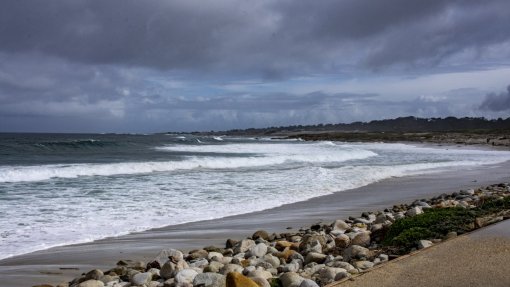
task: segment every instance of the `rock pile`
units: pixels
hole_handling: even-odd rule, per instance
[[[396,256],[382,245],[385,233],[396,220],[421,214],[427,209],[452,207],[473,208],[486,200],[504,198],[510,195],[510,188],[508,184],[500,184],[477,189],[465,190],[451,194],[445,194],[426,200],[417,200],[410,204],[402,204],[377,212],[363,212],[360,217],[351,217],[346,220],[337,220],[330,224],[319,223],[298,232],[273,234],[261,230],[254,233],[251,237],[238,241],[229,238],[223,248],[210,246],[185,253],[175,249],[164,249],[149,263],[127,260],[119,261],[116,267],[106,271],[93,270],[68,283],[72,287],[122,287],[135,286],[158,287],[223,287],[227,286],[260,287],[278,286],[287,287],[316,287],[349,277],[356,273],[363,272]],[[450,232],[443,238],[416,241],[416,249],[426,248],[442,240],[457,236]],[[477,228],[509,217],[508,215],[477,219]]]

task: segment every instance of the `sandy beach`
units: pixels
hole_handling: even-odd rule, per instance
[[[0,286],[29,286],[45,283],[55,284],[67,281],[94,268],[111,268],[119,259],[151,260],[162,248],[173,248],[188,250],[210,245],[223,246],[227,238],[243,238],[250,235],[256,230],[262,229],[272,232],[284,232],[291,226],[293,230],[320,221],[327,222],[352,216],[357,216],[360,212],[380,209],[419,198],[423,198],[456,191],[460,189],[477,187],[482,185],[509,181],[510,161],[499,165],[473,167],[466,169],[437,173],[389,179],[362,187],[258,212],[223,218],[190,223],[165,227],[119,237],[105,239],[83,244],[64,246],[10,258],[0,261]]]

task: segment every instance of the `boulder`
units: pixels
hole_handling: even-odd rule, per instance
[[[232,263],[224,265],[224,267],[220,269],[220,273],[224,275],[226,275],[233,272],[242,273],[244,268],[242,266],[235,264],[230,264]]]
[[[299,286],[300,287],[319,287],[319,285],[314,281],[310,279],[304,279]]]
[[[258,230],[252,235],[252,239],[255,240],[259,239],[260,238],[267,241],[268,239],[269,241],[269,236],[268,232],[267,232],[263,230]]]
[[[183,253],[180,251],[176,249],[162,249],[156,256],[153,261],[154,261],[158,262],[160,266],[163,266],[169,259],[169,257],[172,257],[175,262],[180,261],[184,259]]]
[[[427,240],[419,240],[417,245],[418,249],[423,249],[431,246],[434,244],[431,241]]]
[[[193,262],[188,263],[189,267],[194,267],[203,269],[204,268],[208,265],[209,265],[209,261],[207,259],[203,258],[192,261]]]
[[[252,246],[246,254],[245,256],[248,258],[252,256],[255,256],[259,258],[264,256],[267,252],[267,245],[263,243],[259,243],[258,245]]]
[[[89,271],[85,276],[85,281],[88,280],[99,280],[104,274],[101,270],[97,269],[96,269]]]
[[[366,247],[370,245],[370,233],[368,232],[360,232],[351,240],[351,244]]]
[[[160,271],[160,276],[164,278],[164,279],[168,279],[172,278],[180,271],[189,267],[186,261],[182,260],[175,263],[170,260],[169,259],[162,267]]]
[[[222,254],[218,252],[209,252],[206,259],[211,260],[216,257],[216,258],[218,261],[222,259],[224,257],[223,254]]]
[[[201,249],[197,250],[191,251],[187,258],[189,260],[193,260],[197,259],[208,258],[208,253],[207,251],[203,249]]]
[[[419,214],[422,214],[423,212],[422,207],[420,206],[415,206],[407,210],[406,214],[404,215],[409,216],[415,216]]]
[[[326,245],[326,240],[325,236],[318,234],[305,234],[302,239],[301,243],[299,245],[299,250],[301,251],[305,251],[310,249],[317,243],[314,241],[318,241],[318,243],[322,246]]]
[[[299,287],[302,282],[305,279],[298,274],[294,272],[288,272],[283,274],[279,277],[283,287]]]
[[[326,284],[330,283],[334,281],[337,274],[343,272],[347,272],[345,269],[341,268],[327,267],[325,267],[316,272],[317,278],[321,283]]]
[[[353,263],[354,267],[363,271],[367,269],[372,268],[374,265],[374,263],[369,261],[363,260],[361,261],[357,261]]]
[[[345,221],[341,220],[336,220],[332,225],[332,230],[337,231],[344,233],[345,232],[351,228]]]
[[[325,254],[313,252],[311,252],[307,254],[305,260],[305,264],[311,263],[312,262],[319,263],[319,264],[324,262],[327,256]]]
[[[229,287],[259,287],[256,282],[245,276],[240,273],[236,272],[231,272],[226,275],[226,286]]]
[[[176,274],[174,280],[175,278],[175,283],[180,284],[187,283],[192,284],[194,280],[194,279],[198,274],[198,272],[193,269],[183,269]]]
[[[193,286],[214,287],[226,287],[226,276],[221,274],[206,272],[208,273],[203,273],[199,274],[194,278],[193,282]]]
[[[308,252],[322,253],[323,251],[323,249],[321,243],[320,244],[319,240],[310,240],[305,246],[304,244],[304,249],[302,249],[302,253],[305,254],[310,253]]]
[[[343,256],[345,260],[345,261],[349,261],[353,259],[357,259],[361,260],[365,259],[369,257],[370,253],[369,249],[366,248],[358,245],[351,245],[343,251]]]
[[[246,252],[251,248],[256,245],[255,241],[254,241],[250,239],[244,239],[237,243],[233,248],[233,250],[235,254],[241,253],[245,253]]]
[[[209,265],[204,268],[204,272],[211,272],[218,273],[224,266],[225,265],[219,262],[213,261],[209,264]]]
[[[336,237],[335,236],[334,242],[335,240],[335,246],[339,248],[347,248],[349,245],[351,241],[349,237],[350,236],[348,236],[344,234],[341,234]]]
[[[139,273],[134,275],[130,280],[132,285],[137,286],[147,284],[152,281],[152,273],[146,272],[142,273]]]
[[[251,278],[253,277],[257,277],[267,279],[265,280],[272,278],[272,274],[270,272],[263,270],[255,270],[248,273],[247,276]]]
[[[104,283],[101,281],[92,279],[90,280],[84,281],[77,285],[77,287],[104,287]]]
[[[275,256],[270,254],[266,254],[265,256],[264,254],[263,260],[268,263],[272,265],[274,268],[278,268],[280,265],[280,260]]]

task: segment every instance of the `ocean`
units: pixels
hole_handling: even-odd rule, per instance
[[[461,169],[471,169],[481,165],[495,164],[510,160],[510,151],[503,151],[404,144],[317,142],[263,138],[210,137],[181,134],[130,135],[105,134],[0,134],[0,259],[58,246],[86,242],[175,224],[218,218],[257,211],[363,186],[388,178]]]

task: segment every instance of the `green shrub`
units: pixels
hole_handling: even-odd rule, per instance
[[[382,244],[388,245],[401,246],[408,248],[412,244],[421,239],[429,239],[446,235],[449,231],[454,231],[460,234],[470,231],[473,227],[473,223],[477,213],[469,209],[459,208],[436,208],[432,209],[428,209],[422,214],[397,220],[389,229]]]
[[[413,227],[405,230],[391,240],[391,244],[394,245],[406,248],[407,249],[412,248],[418,240],[434,237],[437,235],[426,228],[418,227]]]

